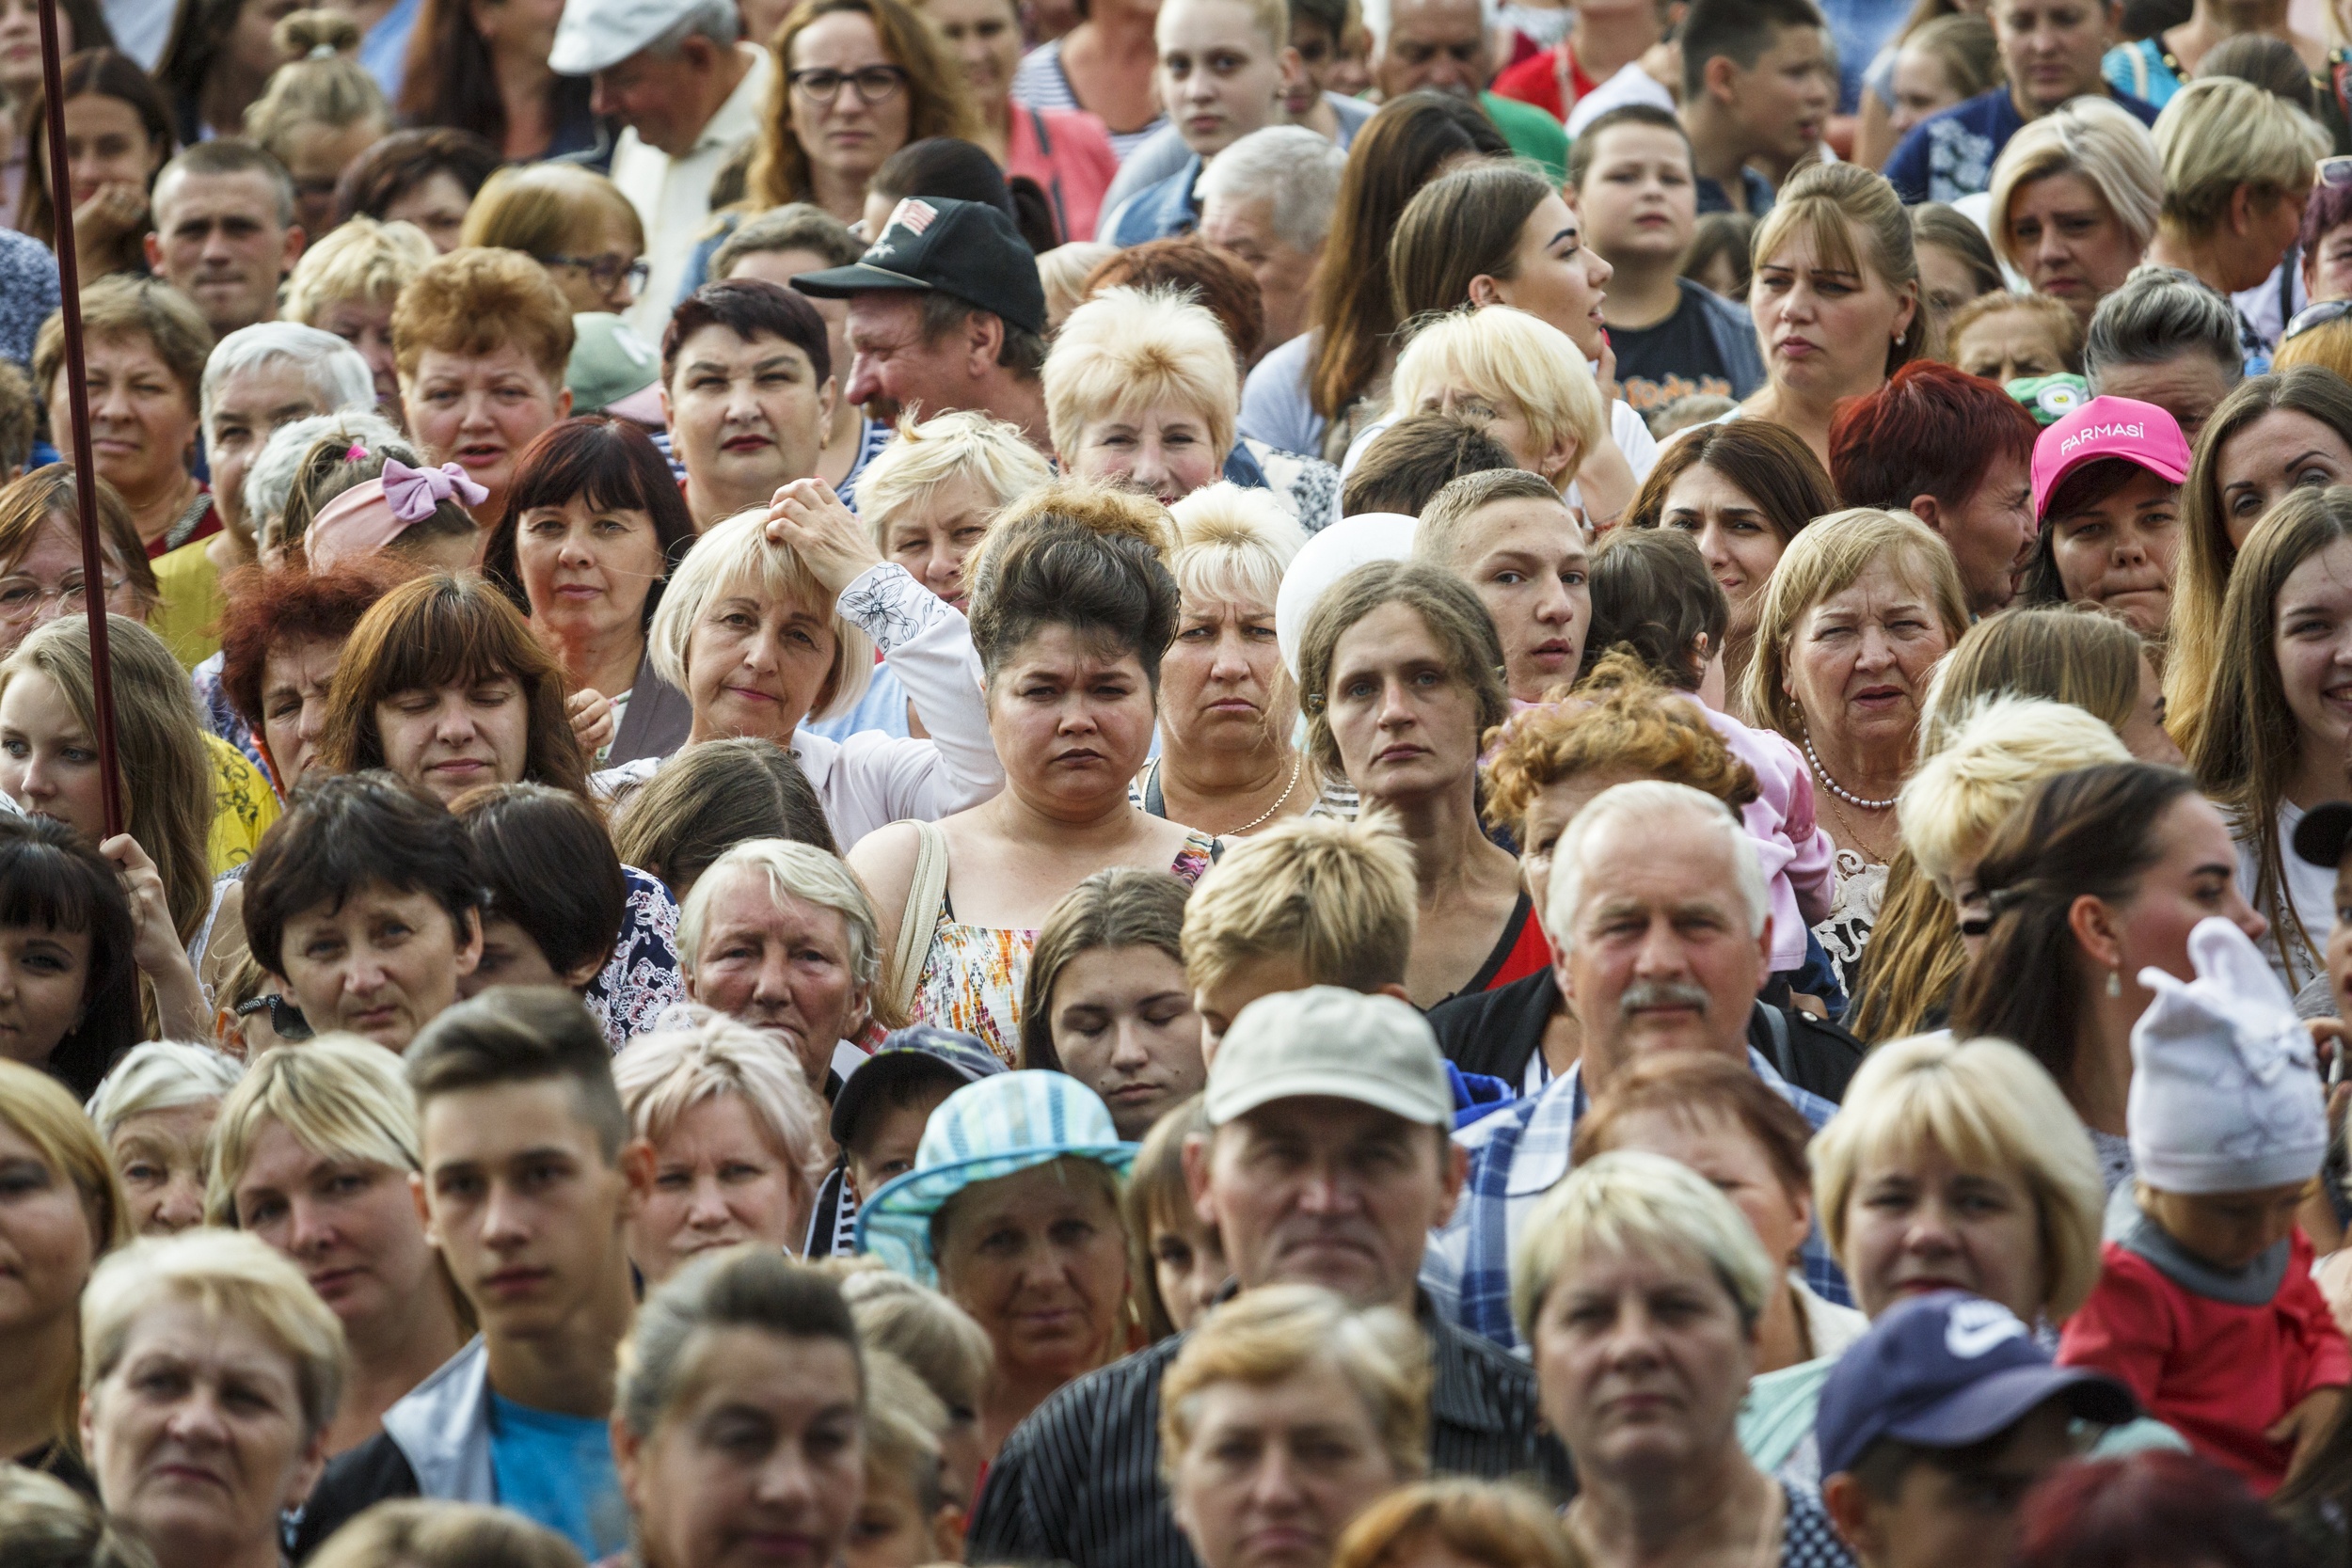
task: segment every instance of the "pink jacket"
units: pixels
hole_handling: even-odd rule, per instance
[[[1835,892],[1835,845],[1827,832],[1817,823],[1814,788],[1804,756],[1792,743],[1775,732],[1757,729],[1699,704],[1720,739],[1755,772],[1759,797],[1744,808],[1743,820],[1759,854],[1770,892],[1772,930],[1772,967],[1776,971],[1795,970],[1804,963],[1808,927],[1828,915]]]
[[[1103,199],[1118,171],[1119,162],[1102,119],[1083,110],[1035,109],[1017,103],[1010,105],[1010,127],[1008,141],[1007,174],[1032,178],[1046,193],[1066,243],[1092,240]]]

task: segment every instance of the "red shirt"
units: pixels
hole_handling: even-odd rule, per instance
[[[1585,71],[1565,40],[1507,69],[1496,77],[1490,89],[1499,95],[1539,107],[1564,122],[1570,104],[1563,101],[1559,74],[1559,62],[1564,56],[1567,62],[1570,82],[1578,100],[1592,92],[1597,85]]]

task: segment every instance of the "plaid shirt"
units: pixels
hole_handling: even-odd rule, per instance
[[[1573,1132],[1590,1101],[1582,1087],[1580,1063],[1536,1094],[1486,1116],[1454,1134],[1469,1154],[1468,1179],[1451,1220],[1432,1234],[1420,1276],[1424,1292],[1447,1320],[1514,1351],[1522,1349],[1510,1311],[1510,1259],[1535,1202],[1568,1173]],[[1803,1245],[1803,1279],[1812,1290],[1834,1303],[1851,1306],[1851,1292],[1817,1226]],[[1833,1102],[1785,1081],[1762,1054],[1750,1046],[1747,1061],[1759,1079],[1789,1101],[1818,1132],[1837,1110]]]

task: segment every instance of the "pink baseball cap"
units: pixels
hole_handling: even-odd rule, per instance
[[[2185,481],[2190,463],[2190,450],[2173,416],[2156,404],[2116,396],[2090,399],[2042,430],[2035,444],[2030,467],[2034,517],[2041,522],[2054,492],[2072,472],[2089,462],[2120,458],[2178,485]]]

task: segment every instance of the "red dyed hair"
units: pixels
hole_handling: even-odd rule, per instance
[[[297,567],[273,571],[250,566],[230,578],[222,626],[223,689],[267,756],[262,693],[266,657],[273,649],[302,640],[345,641],[375,601],[401,578],[397,563],[379,560],[355,564],[314,576]]]
[[[2041,427],[1999,385],[1934,361],[1915,360],[1899,368],[1880,390],[1847,402],[1838,409],[1830,433],[1830,473],[1843,505],[1906,510],[1914,497],[1926,493],[1948,507],[1964,504],[1979,486],[1997,456],[2028,461]]]
[[[2147,1450],[2118,1460],[2074,1463],[2061,1467],[2028,1495],[2021,1513],[2016,1568],[2288,1568],[2305,1560],[2287,1525],[2256,1498],[2238,1476],[2193,1454],[2173,1450]]]

